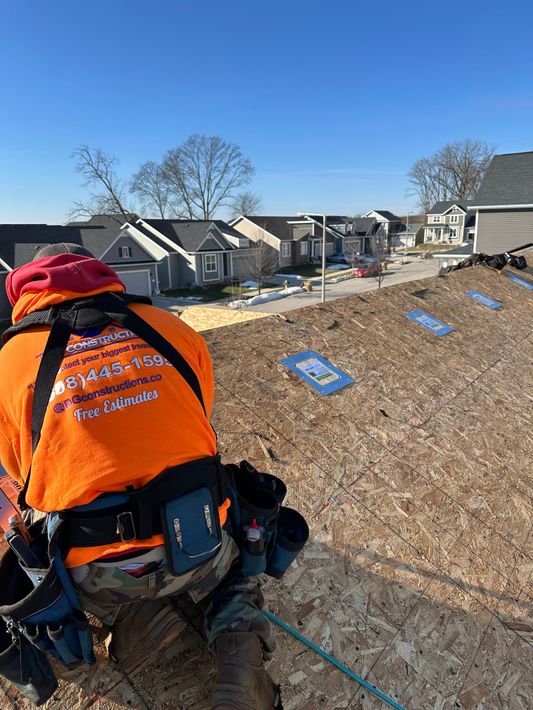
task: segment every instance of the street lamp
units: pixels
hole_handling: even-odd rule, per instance
[[[325,288],[326,272],[326,214],[320,215],[322,218],[322,273],[321,296],[321,302],[324,303],[326,302]],[[319,214],[315,213],[297,212],[297,216],[309,217],[314,214]]]
[[[406,236],[404,244],[404,259],[406,258],[407,254],[407,242],[409,235],[409,218],[410,212],[407,213],[406,226]]]

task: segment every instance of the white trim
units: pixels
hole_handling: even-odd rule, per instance
[[[0,260],[0,264],[5,267],[8,273],[14,269],[8,265],[1,257]]]
[[[251,220],[244,216],[241,218],[245,220],[250,224],[256,229],[258,229],[268,235],[275,239],[281,244],[282,240],[271,232],[264,228],[260,226]],[[248,236],[243,233],[243,236],[255,242],[255,240]],[[230,226],[234,226],[233,224]]]
[[[126,236],[134,241],[145,251],[151,256],[158,261],[160,261],[168,255],[168,252],[151,240],[150,238],[143,234],[131,224],[127,223],[121,230],[119,234],[106,249],[101,255],[99,259],[103,261],[105,256],[118,241],[120,239]]]
[[[291,256],[291,241],[286,240],[281,243],[280,252],[280,257],[284,259],[292,257]],[[289,247],[288,250],[288,254],[284,253],[284,247]]]
[[[473,253],[477,253],[478,232],[479,216],[479,210],[476,211],[476,216],[474,234],[474,240]]]
[[[173,250],[182,253],[187,253],[184,249],[179,246],[174,242],[160,232],[154,227],[153,227],[144,220],[142,219],[137,220],[149,231],[150,231],[162,241],[171,246]]]
[[[118,246],[118,248],[119,258],[124,259],[128,259],[132,257],[132,250],[131,246]],[[120,253],[124,251],[127,250],[126,254],[122,253]]]
[[[202,279],[204,282],[209,281],[215,281],[220,280],[220,264],[219,253],[215,252],[210,253],[203,253],[202,258]],[[214,256],[216,261],[216,265],[217,267],[215,271],[207,271],[205,259],[208,256]],[[214,278],[207,278],[206,273],[215,273],[218,275]]]
[[[466,210],[459,204],[454,202],[448,209],[441,213],[442,215],[446,215],[449,212],[454,208],[458,208],[459,209],[466,215],[468,210]]]
[[[533,209],[533,204],[516,204],[512,205],[482,205],[478,206],[472,205],[469,210],[478,210],[501,209]]]
[[[151,269],[140,269],[134,270],[125,270],[115,271],[120,278],[120,274],[131,273],[143,273],[143,272],[147,274],[148,282],[148,295],[151,295],[152,290],[151,277]]]
[[[216,236],[209,232],[210,226],[207,231],[206,235],[203,240],[198,247],[196,251],[200,252],[202,246],[208,238],[213,238],[218,245],[222,250],[227,250],[225,246],[221,244],[219,240],[216,237]],[[210,225],[212,224],[219,233],[223,236],[222,233],[215,224],[211,222]]]

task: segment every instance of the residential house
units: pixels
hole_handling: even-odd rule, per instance
[[[423,243],[424,239],[425,218],[424,215],[409,215],[409,217],[401,217],[401,221],[398,232],[396,233],[392,242],[392,247],[397,249],[408,248],[412,248],[417,245]]]
[[[252,216],[248,215],[239,217],[231,222],[231,226],[240,233],[254,242],[262,241],[268,245],[277,255],[280,267],[285,267],[301,265],[321,258],[322,251],[323,229],[321,222],[318,217],[288,216]],[[341,240],[344,236],[329,226],[326,221],[326,256],[336,253],[337,239]]]
[[[452,201],[439,201],[434,204],[427,215],[424,231],[424,242],[441,243],[456,243],[460,244],[465,241],[473,235],[474,229],[475,215],[467,213],[471,202],[463,200],[458,200]]]
[[[474,244],[474,251],[492,254],[533,242],[533,151],[517,153],[503,154],[494,156],[476,195],[471,208],[477,214]]]
[[[144,295],[152,295],[168,289],[186,288],[245,278],[251,273],[250,265],[255,251],[253,242],[221,220],[190,221],[186,220],[144,220],[132,214],[129,221],[107,216],[96,216],[85,222],[74,222],[67,225],[0,225],[0,289],[10,270],[30,261],[39,247],[45,244],[60,242],[71,242],[83,245],[117,272],[129,292]],[[9,317],[10,307],[5,299],[0,301],[0,319]]]
[[[379,225],[379,234],[385,237],[388,251],[392,247],[396,233],[400,230],[401,222],[401,218],[388,210],[371,210],[361,216],[364,218],[373,218]]]

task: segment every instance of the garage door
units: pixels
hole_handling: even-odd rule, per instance
[[[150,274],[149,270],[126,271],[116,270],[116,272],[125,285],[127,293],[139,295],[150,296],[151,294],[151,287]]]

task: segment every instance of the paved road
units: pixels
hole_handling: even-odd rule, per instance
[[[391,264],[388,270],[384,272],[381,288],[400,283],[435,276],[438,270],[438,260],[429,259],[425,260],[408,259],[409,263],[401,264],[399,260]],[[278,300],[251,307],[246,309],[266,313],[277,313],[291,310],[321,302],[321,282],[314,282],[313,291],[294,295]],[[326,301],[354,294],[377,289],[378,285],[375,278],[352,278],[334,284],[326,282]]]
[[[419,261],[411,258],[408,263],[402,265],[399,260],[391,264],[388,270],[384,272],[384,278],[381,285],[382,288],[390,285],[433,276],[437,273],[438,261],[430,259]],[[247,308],[246,310],[268,313],[279,313],[318,303],[321,301],[321,279],[313,282],[313,292],[306,292],[256,306]],[[351,278],[334,284],[326,282],[326,301],[346,296],[376,289],[378,286],[376,278]],[[174,298],[159,296],[152,297],[154,305],[170,311],[178,312],[189,306],[202,305],[211,307],[226,308],[226,301],[205,303],[181,298]]]

